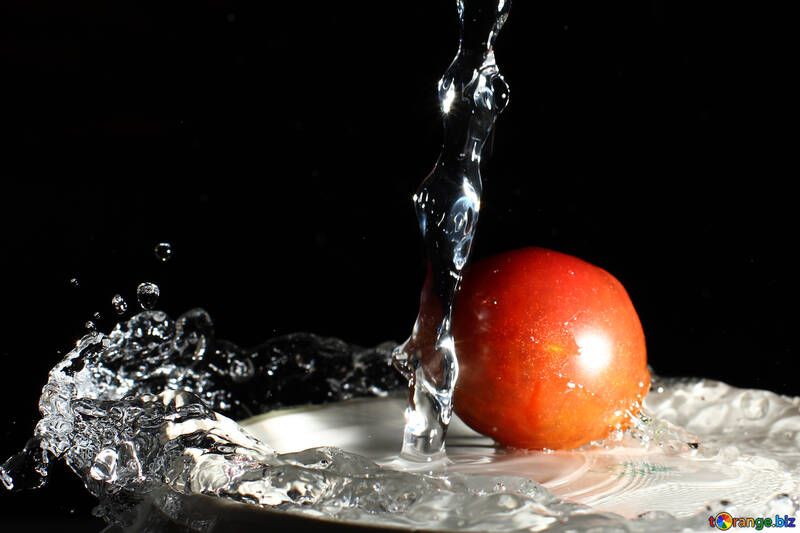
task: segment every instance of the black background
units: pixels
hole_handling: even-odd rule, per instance
[[[135,287],[144,279],[160,284],[160,307],[173,316],[198,305],[211,312],[219,336],[246,346],[291,331],[310,331],[364,345],[405,338],[413,324],[425,261],[409,197],[436,160],[442,133],[434,85],[456,52],[457,32],[453,2],[239,2],[227,0],[153,2],[35,1],[0,3],[0,56],[2,60],[2,234],[3,316],[0,456],[16,452],[33,429],[39,390],[49,369],[72,345],[95,310],[104,315],[98,324],[105,331],[115,324],[110,301],[119,292],[135,310]],[[781,28],[786,16],[753,3],[634,1],[629,2],[517,1],[497,44],[497,60],[512,89],[511,104],[498,123],[493,156],[484,169],[485,196],[474,257],[534,244],[573,254],[609,270],[626,286],[644,324],[651,366],[662,375],[698,375],[792,395],[800,394],[792,369],[796,353],[795,196],[788,186],[797,173],[785,165],[789,155],[788,36]],[[72,475],[58,471],[52,486],[33,494],[0,495],[3,521],[21,525],[36,504],[48,510],[36,518],[94,532],[103,524],[85,522],[93,501]],[[151,250],[160,241],[172,242],[175,257],[161,264]]]

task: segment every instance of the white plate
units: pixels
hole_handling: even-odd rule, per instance
[[[542,484],[559,498],[633,518],[646,511],[665,511],[679,518],[701,513],[708,503],[725,499],[736,503],[739,509],[764,509],[775,494],[795,489],[796,483],[788,473],[782,474],[757,462],[733,460],[727,463],[713,458],[667,453],[659,446],[623,445],[585,450],[545,452],[529,451],[510,451],[495,444],[493,440],[471,430],[455,416],[447,437],[447,454],[452,463],[442,468],[456,472],[527,477]],[[395,468],[403,431],[404,399],[380,398],[347,401],[329,405],[279,410],[240,422],[247,430],[282,453],[322,446],[332,446],[363,455],[382,465]]]

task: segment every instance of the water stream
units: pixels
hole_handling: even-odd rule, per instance
[[[394,352],[395,364],[408,380],[410,391],[402,449],[403,458],[418,461],[435,461],[445,457],[444,440],[453,409],[453,394],[458,375],[458,363],[451,328],[453,303],[461,281],[462,271],[468,260],[479,217],[482,186],[480,167],[485,146],[495,122],[509,102],[509,89],[495,62],[494,43],[508,16],[511,6],[510,0],[489,1],[457,0],[460,29],[459,47],[455,58],[439,82],[439,98],[443,115],[444,139],[442,150],[433,170],[421,184],[413,198],[420,229],[425,242],[432,276],[433,290],[441,305],[441,314],[437,319],[435,345],[431,348],[422,323],[432,318],[424,316],[422,309],[409,339]],[[441,373],[431,377],[423,364],[426,350],[432,350]]]

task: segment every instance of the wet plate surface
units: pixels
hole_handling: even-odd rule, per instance
[[[771,457],[748,455],[747,447],[759,444],[758,424],[742,415],[740,420],[729,420],[734,427],[751,427],[738,432],[721,451],[692,449],[682,451],[658,445],[644,446],[640,441],[614,442],[573,451],[540,451],[510,450],[497,447],[492,440],[473,431],[456,417],[450,427],[447,442],[449,464],[432,467],[434,471],[499,476],[521,476],[540,483],[558,498],[632,518],[646,512],[663,511],[677,517],[686,517],[702,512],[709,503],[721,500],[735,502],[742,510],[761,511],[777,493],[797,491],[797,479]],[[282,453],[320,446],[335,446],[363,455],[388,468],[405,468],[397,460],[398,444],[402,435],[404,400],[399,397],[345,401],[327,406],[281,410],[243,421],[244,428]],[[742,391],[711,382],[679,385],[652,394],[647,404],[655,417],[677,419],[679,407],[709,403],[712,411],[703,416],[710,417],[716,412],[723,416],[743,403],[761,418],[771,406],[785,402],[788,409],[795,403],[763,391]],[[797,464],[800,452],[787,449],[780,453],[783,459]],[[715,403],[715,394],[727,401],[728,405]],[[700,437],[713,442],[713,431]],[[750,406],[757,395],[760,408]],[[768,435],[775,429],[763,427]],[[703,424],[697,421],[694,425],[701,429]]]

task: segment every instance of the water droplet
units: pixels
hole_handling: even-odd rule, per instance
[[[156,303],[160,295],[160,289],[156,284],[149,282],[142,282],[137,288],[137,298],[141,307],[146,310],[152,310]]]
[[[80,283],[78,279],[76,278],[71,278],[69,281],[70,286],[74,288],[78,288],[80,285]]]
[[[168,261],[172,256],[173,252],[171,244],[166,242],[162,242],[155,245],[154,252],[157,258],[163,262]]]
[[[112,299],[112,305],[117,315],[123,315],[127,310],[127,303],[121,295],[117,294]]]
[[[93,315],[94,320],[101,320],[102,316],[100,312],[98,311],[99,312],[95,312]]]

